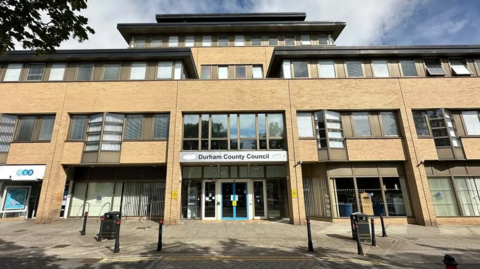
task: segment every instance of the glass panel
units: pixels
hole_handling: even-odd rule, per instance
[[[203,177],[206,178],[218,178],[218,167],[216,166],[205,166],[203,169]]]
[[[269,142],[269,149],[285,149],[285,141],[282,139],[270,139]]]
[[[177,47],[178,45],[178,36],[169,36],[168,42],[168,46],[171,47]]]
[[[355,190],[354,185],[353,178],[339,178],[334,180],[334,191],[335,199],[333,205],[336,209],[336,213],[335,217],[350,217],[350,214],[357,211],[357,207]]]
[[[272,219],[288,217],[288,208],[287,201],[286,196],[287,198],[286,179],[269,179],[266,186],[267,194],[267,207],[268,219]]]
[[[244,178],[248,177],[248,167],[246,166],[239,166],[239,176],[240,178]]]
[[[428,178],[429,185],[433,203],[437,216],[459,216],[460,214],[458,208],[457,202],[454,194],[450,177],[445,177],[443,178]]]
[[[182,219],[200,219],[202,215],[201,208],[201,194],[202,188],[200,180],[186,180],[182,182],[182,193],[181,197],[182,201]]]
[[[369,113],[367,112],[353,112],[352,114],[354,125],[355,131],[355,135],[358,136],[371,136],[371,133],[369,121]]]
[[[220,169],[220,178],[229,178],[229,167],[227,166],[221,166]]]
[[[16,121],[17,117],[13,115],[9,115],[3,114],[0,119],[0,152],[8,152],[10,147],[10,143],[13,141],[13,137],[15,129]]]
[[[385,192],[385,198],[387,204],[388,216],[409,216],[411,215],[406,213],[410,211],[408,200],[408,196],[404,195],[407,191],[401,183],[399,178],[382,178]]]
[[[143,116],[144,115],[127,115],[126,118],[126,124],[125,139],[141,139],[142,124]]]
[[[292,61],[293,65],[294,77],[297,78],[304,78],[309,77],[308,72],[308,66],[306,61]]]
[[[211,150],[227,150],[228,148],[228,140],[212,140],[211,143]]]
[[[429,132],[426,119],[423,111],[412,111],[413,116],[417,135],[421,136],[424,135],[429,135]]]
[[[237,130],[238,132],[237,125],[237,114],[231,114],[229,115],[230,121],[230,138],[237,138]]]
[[[450,139],[448,138],[435,138],[434,140],[436,147],[446,147],[451,146]]]
[[[87,201],[90,205],[89,212],[88,210],[89,216],[100,216],[107,212],[111,211],[111,205],[113,196],[114,188],[114,182],[89,182],[88,185],[87,197]]]
[[[161,61],[158,63],[157,74],[157,78],[160,79],[170,79],[172,78],[173,62],[169,61]]]
[[[55,116],[46,116],[42,117],[42,123],[40,132],[39,136],[39,140],[41,141],[50,140],[52,135],[53,130],[55,121]]]
[[[256,137],[255,117],[255,114],[240,114],[240,136],[241,138],[245,138],[247,137],[252,138]]]
[[[372,61],[374,72],[375,77],[390,77],[388,67],[388,62],[385,60],[372,60]]]
[[[211,137],[214,138],[226,138],[227,136],[227,115],[225,114],[223,115],[212,115],[212,133]],[[202,116],[202,138],[203,136],[203,114]]]
[[[201,79],[211,79],[211,66],[202,66],[201,69]]]
[[[92,79],[92,75],[94,66],[95,65],[91,64],[80,63],[78,67],[77,81],[89,81]]]
[[[262,79],[263,77],[263,73],[262,66],[254,66],[252,67],[253,69],[253,79]]]
[[[429,75],[445,75],[445,73],[440,63],[436,60],[425,60],[425,64],[427,68],[427,71]]]
[[[228,79],[228,66],[219,66],[218,69],[218,79]]]
[[[202,36],[202,46],[211,46],[211,36]]]
[[[209,137],[209,118],[210,118],[209,114],[202,114],[201,117],[201,138],[205,138],[208,139]],[[213,129],[213,126],[212,127]]]
[[[199,136],[199,115],[184,115],[184,138],[198,138]]]
[[[477,111],[462,111],[462,116],[465,123],[466,131],[467,131],[467,135],[480,135],[480,123],[479,116]]]
[[[255,217],[264,217],[265,215],[265,211],[264,192],[264,182],[259,181],[261,182],[256,181],[255,183],[254,181],[254,201],[255,213]]]
[[[152,38],[151,47],[162,47],[163,37],[161,36],[155,36]]]
[[[233,178],[238,178],[238,167],[236,166],[230,166],[230,177]]]
[[[395,112],[380,112],[380,114],[382,122],[384,134],[387,136],[398,136],[399,134],[396,118],[396,116]]]
[[[278,45],[278,36],[276,35],[269,35],[269,44],[270,46],[274,46]]]
[[[403,76],[418,76],[417,70],[416,69],[416,65],[414,60],[400,60]]]
[[[233,183],[221,183],[222,189],[222,218],[233,218],[234,216],[234,209],[233,204],[232,202],[234,198],[233,193]]]
[[[240,144],[240,149],[251,149],[256,150],[257,148],[257,141],[253,139],[241,139]]]
[[[247,183],[235,183],[235,198],[237,202],[236,203],[235,209],[236,213],[236,218],[248,218],[247,211],[248,213],[247,208],[248,204],[247,197],[248,192],[247,191]]]
[[[193,179],[197,178],[198,179],[202,178],[202,167],[183,167],[182,170],[182,178],[185,179]]]
[[[156,139],[166,139],[168,138],[169,128],[169,115],[165,114],[157,114],[153,117],[155,118],[154,137]]]
[[[294,46],[295,44],[295,42],[294,35],[285,35],[285,45],[290,46]]]
[[[360,61],[348,61],[346,62],[348,77],[363,77],[363,73],[362,64]]]
[[[29,70],[26,81],[41,81],[43,76],[44,66],[45,68],[44,64],[30,64],[29,69]]]
[[[253,35],[255,36],[252,36],[252,46],[260,46],[261,44],[261,36],[257,35]]]
[[[205,203],[204,205],[205,209],[205,213],[204,217],[209,218],[215,218],[215,210],[216,206],[215,193],[215,187],[216,183],[214,182],[205,182]]]
[[[245,79],[246,77],[246,69],[244,65],[236,65],[235,68],[235,78],[240,79]]]
[[[65,70],[66,64],[60,63],[54,63],[51,68],[49,77],[49,81],[60,81],[64,79]]]
[[[32,137],[35,120],[35,116],[24,116],[26,117],[21,117],[19,123],[16,140],[23,141],[31,141]]]
[[[130,74],[130,80],[141,80],[145,79],[146,69],[146,63],[144,62],[132,62]]]
[[[301,35],[301,44],[304,45],[311,45],[311,36],[309,35]]]
[[[468,177],[456,177],[455,182],[457,194],[463,211],[464,216],[480,216],[480,178]]]
[[[450,60],[450,63],[454,74],[459,75],[471,75],[471,73],[462,60],[456,59],[454,60]]]
[[[258,114],[258,128],[259,138],[261,138],[262,139],[267,137],[266,132],[266,118],[265,114]]]
[[[140,48],[141,48],[145,47],[146,41],[146,37],[144,36],[136,36],[135,39],[135,47]]]
[[[199,148],[199,141],[195,140],[197,141],[183,141],[183,150],[198,150]]]
[[[269,137],[284,137],[284,130],[283,115],[281,114],[268,114],[269,132]]]
[[[243,35],[235,35],[235,46],[244,46],[245,44],[245,39]]]
[[[311,113],[310,113],[297,113],[297,119],[298,131],[299,137],[313,137],[312,115]]]
[[[104,70],[104,75],[103,80],[118,80],[120,68],[120,65],[118,64],[106,64]]]
[[[331,217],[331,212],[329,198],[327,180],[324,178],[305,178],[303,181],[304,196],[306,216],[324,217]]]
[[[194,36],[186,36],[185,41],[185,47],[193,47],[195,45],[194,40]]]
[[[334,78],[336,77],[334,61],[332,60],[320,60],[318,63],[319,77],[324,78]]]
[[[286,176],[286,171],[285,166],[281,165],[283,166],[266,166],[266,177],[269,178],[285,178]]]
[[[288,60],[284,60],[282,64],[283,78],[291,78],[291,70],[290,61]]]
[[[13,64],[11,63],[10,65],[9,63],[5,74],[4,81],[19,81],[20,75],[22,70],[23,64]]]
[[[84,212],[84,211],[89,210],[84,208],[84,204],[86,195],[87,183],[85,182],[75,182],[74,185],[73,194],[71,200],[71,204],[70,208],[69,217],[78,217],[83,216]]]
[[[228,46],[228,36],[219,36],[218,39],[218,46]]]
[[[264,178],[265,176],[265,167],[263,166],[252,165],[251,167],[250,165],[250,177],[255,178]]]
[[[328,45],[328,36],[325,34],[317,34],[318,44],[321,45]]]
[[[380,178],[357,178],[357,185],[361,211],[365,214],[370,215],[380,216],[380,214],[386,215],[385,212],[383,197],[380,184]]]

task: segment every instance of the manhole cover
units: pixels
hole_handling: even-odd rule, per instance
[[[61,245],[56,245],[51,248],[64,248],[70,245],[66,244],[59,244]]]
[[[23,229],[21,230],[13,231],[16,232],[22,232],[27,231]]]
[[[151,227],[149,226],[147,227],[136,227],[135,230],[147,230]]]
[[[102,260],[103,259],[92,258],[88,258],[83,260],[79,263],[86,264],[94,264]]]

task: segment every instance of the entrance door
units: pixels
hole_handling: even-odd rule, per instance
[[[221,192],[222,190],[222,209],[221,211],[222,215],[222,219],[227,220],[247,220],[248,218],[247,186],[247,182],[240,182],[238,183],[222,183]]]
[[[254,203],[254,218],[257,219],[263,219],[267,217],[266,206],[265,208],[266,202],[266,196],[265,181],[261,180],[263,181],[254,181],[253,184],[254,193],[253,191]]]

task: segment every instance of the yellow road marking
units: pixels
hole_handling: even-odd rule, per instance
[[[147,261],[154,260],[157,258],[155,257],[132,257],[128,258],[106,258],[98,262],[101,263],[106,263],[123,262],[132,262]]]
[[[163,257],[162,260],[167,261],[186,261],[193,260],[197,261],[202,260],[250,260],[261,261],[282,260],[288,261],[309,260],[314,259],[310,257],[294,256],[290,257],[286,256],[189,256],[175,257],[169,256],[171,257]]]

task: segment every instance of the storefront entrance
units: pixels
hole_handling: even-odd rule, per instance
[[[221,186],[222,197],[221,206],[222,220],[244,220],[248,219],[247,192],[247,183],[222,183]]]

